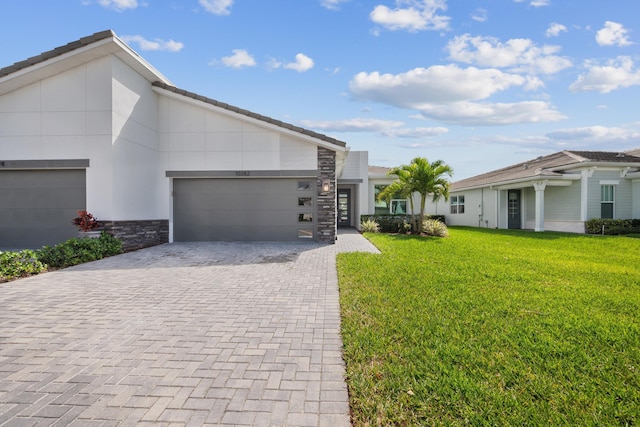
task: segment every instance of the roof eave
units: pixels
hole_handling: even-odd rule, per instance
[[[577,174],[564,174],[560,175],[556,174],[557,175],[538,175],[522,178],[510,180],[499,181],[483,184],[473,185],[452,189],[451,192],[456,192],[480,189],[483,188],[497,189],[514,188],[519,188],[532,186],[534,182],[547,181],[551,183],[551,185],[571,185],[569,182],[581,179],[581,175]]]

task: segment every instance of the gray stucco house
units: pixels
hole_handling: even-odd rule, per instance
[[[449,225],[456,225],[508,229],[531,229],[537,231],[559,231],[585,233],[585,221],[595,218],[607,218],[624,219],[640,218],[640,149],[623,152],[579,151],[562,151],[452,183],[450,189],[450,198],[448,202],[441,201],[428,207],[428,213],[445,215]]]

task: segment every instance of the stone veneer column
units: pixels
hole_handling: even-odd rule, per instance
[[[319,175],[317,181],[317,236],[316,240],[320,242],[335,243],[336,235],[336,153],[323,147],[318,147],[318,167]],[[330,179],[330,190],[327,194],[322,192],[322,183],[323,179]]]

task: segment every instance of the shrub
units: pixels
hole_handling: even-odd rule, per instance
[[[11,252],[0,252],[0,282],[6,281],[35,274],[46,271],[47,266],[37,259],[36,252],[32,250],[21,250],[23,251]]]
[[[428,235],[442,237],[448,237],[448,230],[447,226],[443,223],[437,220],[433,219],[426,219],[423,223],[423,232]]]
[[[364,221],[361,224],[361,228],[363,232],[366,232],[377,233],[381,230],[379,224],[373,219],[371,218]]]
[[[640,233],[640,219],[609,219],[595,218],[585,222],[585,230],[587,234],[623,235],[628,234]]]
[[[45,246],[37,251],[38,259],[51,267],[62,268],[97,260],[110,256],[122,253],[122,242],[106,232],[102,232],[100,237],[96,239],[84,238],[73,238],[52,247]]]
[[[413,221],[412,215],[361,215],[361,223],[371,219],[375,220],[380,226],[380,232],[389,233],[405,233],[413,231],[411,225]],[[435,219],[445,223],[445,217],[442,215],[432,215],[430,216],[425,216],[425,219]]]

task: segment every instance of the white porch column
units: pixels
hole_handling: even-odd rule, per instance
[[[544,231],[544,191],[547,185],[547,181],[537,181],[533,183],[535,191],[535,226],[534,231],[539,232]]]

